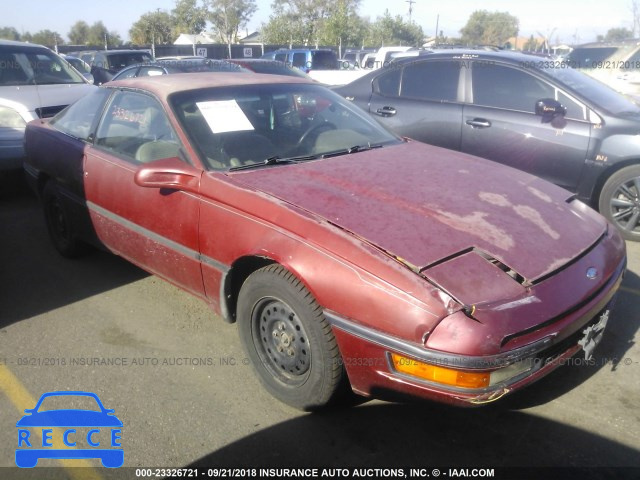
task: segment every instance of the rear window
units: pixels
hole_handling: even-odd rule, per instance
[[[312,69],[317,70],[333,70],[338,69],[338,61],[337,56],[334,52],[330,51],[316,51],[312,53]]]
[[[602,62],[618,51],[618,47],[587,47],[583,48],[575,48],[569,55],[567,59],[568,64],[574,68],[591,69],[598,68],[598,62]]]
[[[149,62],[152,61],[151,56],[145,52],[136,52],[134,53],[124,53],[118,54],[108,55],[109,68],[119,70],[133,64]]]

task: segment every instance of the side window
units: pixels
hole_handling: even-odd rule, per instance
[[[492,64],[475,62],[472,70],[473,88],[473,104],[520,111],[534,113],[536,101],[543,98],[555,98],[555,90],[552,86],[528,73],[514,68]]]
[[[303,52],[298,52],[293,54],[292,65],[295,67],[305,67],[306,59],[306,54]]]
[[[275,60],[281,62],[286,62],[287,60],[287,54],[285,53],[279,53],[275,55]]]
[[[79,139],[87,141],[90,134],[93,130],[100,114],[102,110],[102,106],[112,91],[105,89],[99,89],[80,99],[62,111],[49,122],[54,128],[62,132]]]
[[[178,157],[180,145],[167,117],[160,104],[153,98],[147,95],[129,91],[118,91],[112,97],[97,131],[95,144],[133,163],[144,163],[163,158]]]
[[[390,96],[398,96],[400,88],[400,80],[402,69],[395,67],[389,68],[385,72],[374,80],[374,90],[381,95]]]
[[[460,75],[460,64],[457,62],[425,61],[413,63],[405,67],[402,76],[400,96],[405,97],[430,100],[453,102],[457,101],[457,97],[458,83]]]

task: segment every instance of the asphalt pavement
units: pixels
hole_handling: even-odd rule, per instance
[[[283,405],[261,389],[242,350],[235,326],[226,324],[201,301],[107,252],[95,251],[74,261],[60,257],[49,242],[38,200],[26,194],[0,200],[0,478],[143,478],[177,476],[179,470],[203,478],[239,476],[246,473],[287,474],[351,477],[373,474],[384,477],[451,477],[468,468],[467,475],[509,478],[549,478],[547,467],[572,467],[564,473],[577,473],[583,478],[640,477],[640,348],[636,341],[640,324],[640,245],[627,243],[629,266],[604,338],[590,363],[575,361],[524,390],[484,408],[462,409],[426,402],[399,403],[361,400],[318,414],[303,413]],[[72,390],[95,392],[123,423],[121,438],[124,455],[123,469],[104,469],[98,460],[41,460],[34,469],[15,468],[15,452],[19,444],[16,423],[44,392]]]

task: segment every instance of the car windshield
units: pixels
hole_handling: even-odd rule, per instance
[[[66,62],[55,54],[43,48],[26,48],[22,49],[0,49],[0,86],[40,85],[86,83],[83,77]]]
[[[609,113],[615,115],[640,115],[640,109],[637,105],[627,98],[599,81],[587,75],[570,68],[552,68],[540,68],[543,72],[560,82],[590,101],[596,106]]]
[[[172,95],[170,102],[175,113],[207,167],[213,170],[234,169],[318,159],[324,156],[353,153],[366,149],[402,142],[399,138],[386,130],[340,96],[321,86],[294,83],[290,84],[261,84],[197,90],[182,92]]]
[[[94,398],[90,396],[80,395],[52,395],[44,398],[38,408],[38,412],[57,410],[66,410],[71,409],[91,411],[101,411],[100,407]]]

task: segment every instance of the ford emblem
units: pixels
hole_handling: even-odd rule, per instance
[[[596,268],[592,267],[591,267],[587,269],[586,274],[587,278],[591,279],[592,280],[598,277],[598,271]]]

